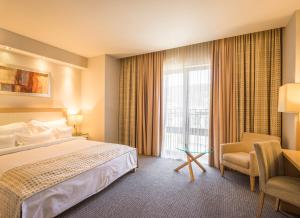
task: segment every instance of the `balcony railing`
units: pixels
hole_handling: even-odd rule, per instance
[[[169,149],[173,150],[177,148],[177,147],[181,147],[187,144],[200,152],[204,150],[207,150],[208,146],[208,141],[209,117],[209,113],[208,109],[189,109],[188,114],[187,112],[187,117],[184,117],[184,111],[180,108],[173,108],[167,110],[167,120],[165,120],[164,139],[164,143],[165,149]]]

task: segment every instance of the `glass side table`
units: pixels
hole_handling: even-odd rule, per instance
[[[186,145],[182,147],[178,147],[177,149],[186,153],[187,161],[181,165],[176,168],[175,171],[177,172],[184,167],[188,165],[189,170],[190,178],[192,182],[195,180],[193,171],[192,166],[192,162],[193,162],[204,172],[206,172],[206,170],[204,167],[197,159],[206,154],[210,153],[206,145]]]

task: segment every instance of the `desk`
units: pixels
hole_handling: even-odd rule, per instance
[[[291,163],[295,166],[298,171],[300,171],[300,151],[290,150],[286,149],[282,149],[283,151],[283,156]]]
[[[300,177],[300,151],[290,150],[286,149],[282,149],[283,155],[285,159],[284,163],[285,167],[285,172],[287,176]],[[282,202],[280,207],[281,209],[282,210],[299,216],[300,214],[300,208],[296,207],[285,202]]]

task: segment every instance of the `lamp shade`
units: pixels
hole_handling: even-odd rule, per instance
[[[290,83],[284,85],[279,88],[279,92],[278,111],[280,112],[300,113],[300,84],[294,83]]]
[[[82,123],[83,117],[82,115],[78,114],[73,114],[68,116],[69,122],[70,124],[75,125],[80,125]]]

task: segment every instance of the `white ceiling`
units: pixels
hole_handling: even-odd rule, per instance
[[[278,27],[285,26],[293,12],[300,8],[300,0],[0,0],[0,27],[86,57],[96,56],[102,54],[109,54],[120,57],[160,50],[236,35]]]

